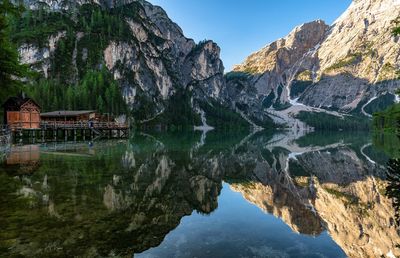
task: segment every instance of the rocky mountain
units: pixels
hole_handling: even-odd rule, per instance
[[[212,41],[195,42],[185,37],[180,27],[169,19],[164,10],[143,0],[78,0],[24,0],[24,4],[31,10],[13,26],[14,41],[18,44],[22,61],[37,70],[46,81],[51,81],[55,85],[62,85],[61,89],[53,90],[53,96],[43,96],[47,86],[34,95],[53,100],[45,107],[58,108],[65,106],[62,100],[54,101],[66,87],[71,85],[81,103],[90,102],[90,91],[100,96],[109,83],[117,83],[121,97],[108,97],[114,95],[105,93],[92,103],[90,107],[106,111],[117,102],[125,102],[137,123],[176,125],[185,124],[217,127],[222,124],[234,124],[239,127],[269,127],[273,122],[298,127],[305,127],[294,118],[300,111],[315,112],[324,112],[340,117],[344,113],[368,116],[398,100],[394,94],[396,88],[400,87],[396,72],[399,68],[400,49],[399,38],[391,35],[392,21],[400,15],[400,2],[396,0],[355,0],[344,14],[331,26],[320,20],[298,26],[287,36],[272,43],[250,56],[232,71],[224,76],[224,67],[220,57],[220,48]],[[95,85],[91,88],[82,90],[82,86]],[[104,88],[96,85],[105,80]],[[69,104],[74,108],[83,108],[76,104]],[[122,107],[117,109],[114,113],[121,113]]]
[[[220,48],[213,41],[204,41],[197,44],[191,39],[186,38],[178,25],[171,21],[163,9],[141,0],[111,1],[27,0],[23,2],[30,10],[14,26],[14,40],[18,45],[22,62],[28,64],[41,74],[42,78],[63,85],[78,85],[74,90],[83,84],[88,72],[101,70],[114,81],[118,83],[123,98],[138,123],[153,123],[162,122],[176,124],[206,124],[206,118],[211,116],[209,124],[214,126],[227,120],[238,122],[247,128],[247,123],[231,109],[224,96],[225,81],[223,64],[220,58]],[[215,109],[219,109],[219,114],[213,117]],[[181,117],[175,115],[180,113]]]
[[[344,14],[330,26],[319,20],[296,27],[287,37],[275,41],[259,51],[251,55],[241,64],[236,66],[231,74],[227,78],[228,87],[230,96],[243,106],[248,108],[243,111],[252,113],[252,107],[256,107],[260,110],[272,109],[277,110],[285,109],[292,105],[299,107],[293,111],[303,110],[310,111],[303,106],[315,108],[319,112],[325,110],[331,110],[343,113],[356,113],[368,116],[374,111],[398,100],[394,95],[395,89],[400,87],[400,82],[397,78],[396,72],[399,68],[400,54],[399,38],[392,36],[393,22],[400,14],[400,2],[396,0],[355,0]]]

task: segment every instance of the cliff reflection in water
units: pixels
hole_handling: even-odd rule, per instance
[[[272,147],[273,160],[264,162],[266,168],[259,173],[253,171],[252,179],[249,184],[232,185],[234,189],[242,193],[245,198],[264,210],[282,218],[294,231],[304,234],[319,234],[322,229],[327,229],[332,238],[345,252],[350,257],[394,257],[400,254],[396,246],[399,239],[398,231],[393,223],[394,211],[390,200],[384,195],[387,184],[385,179],[386,167],[372,160],[384,160],[381,154],[375,152],[371,145],[364,143],[362,138],[358,137],[351,138],[337,143],[326,142],[320,145],[315,141],[313,147],[303,145],[305,138],[298,140],[299,145],[294,143],[278,152],[279,147]]]
[[[294,139],[285,134],[225,135],[209,132],[206,137],[197,134],[177,135],[154,135],[140,134],[125,142],[112,142],[96,143],[93,147],[82,144],[59,147],[43,146],[33,151],[36,166],[27,173],[20,169],[25,163],[20,163],[18,169],[5,162],[0,171],[1,184],[0,189],[1,206],[0,213],[0,253],[9,256],[20,254],[27,256],[76,256],[89,257],[117,255],[122,256],[140,253],[160,245],[168,234],[179,226],[183,217],[191,215],[195,211],[201,214],[211,214],[218,209],[218,201],[224,181],[235,191],[265,212],[281,219],[294,231],[304,235],[318,236],[327,231],[349,257],[372,257],[400,255],[396,247],[399,237],[394,220],[395,213],[391,201],[384,193],[387,185],[385,165],[386,157],[369,144],[369,138],[360,134],[323,136],[316,134]],[[18,150],[13,149],[8,157],[17,157]]]

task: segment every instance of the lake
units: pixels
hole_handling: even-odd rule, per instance
[[[386,194],[386,188],[392,182],[387,179],[386,165],[392,153],[384,148],[386,139],[359,132],[315,133],[300,136],[282,132],[275,133],[261,132],[250,134],[242,133],[195,132],[191,133],[136,133],[127,141],[100,141],[92,143],[58,143],[15,145],[1,158],[0,175],[0,257],[243,257],[395,257],[400,254],[396,246],[400,241],[393,202]]]

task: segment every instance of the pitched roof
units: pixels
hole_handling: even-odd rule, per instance
[[[22,105],[28,102],[29,101],[33,102],[34,104],[40,108],[41,108],[33,99],[29,98],[21,97],[22,96],[18,96],[16,97],[12,97],[8,98],[6,102],[1,106],[9,111],[19,111]]]
[[[62,117],[76,117],[76,116],[88,114],[94,113],[97,112],[93,110],[89,110],[71,111],[66,111],[60,110],[62,111],[56,111],[44,113],[41,113],[41,117],[46,117],[50,118],[55,117],[53,118]]]

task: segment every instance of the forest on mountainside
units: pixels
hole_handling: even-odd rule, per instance
[[[91,5],[83,5],[73,12],[53,12],[43,7],[36,10],[28,10],[22,7],[13,6],[9,1],[4,1],[3,5],[12,10],[19,10],[14,12],[4,11],[1,15],[2,22],[1,24],[2,40],[9,43],[0,45],[7,46],[11,55],[25,73],[15,73],[14,75],[25,80],[17,80],[12,85],[8,82],[1,85],[9,85],[0,97],[2,102],[8,97],[23,91],[41,105],[43,111],[47,111],[63,109],[94,109],[104,113],[111,113],[117,115],[127,113],[128,109],[120,87],[111,74],[105,67],[103,57],[103,52],[110,40],[127,39],[132,37],[128,26],[123,17],[127,15],[136,16],[133,11],[128,14],[123,8],[103,9],[99,6]],[[33,44],[40,48],[46,44],[50,37],[62,32],[65,34],[57,41],[53,52],[50,56],[50,65],[46,75],[36,72],[40,68],[32,66],[30,72],[27,66],[19,64],[17,46],[29,46]],[[85,59],[77,58],[75,51],[87,53]],[[76,45],[79,36],[79,46]],[[82,32],[80,36],[76,31]]]

